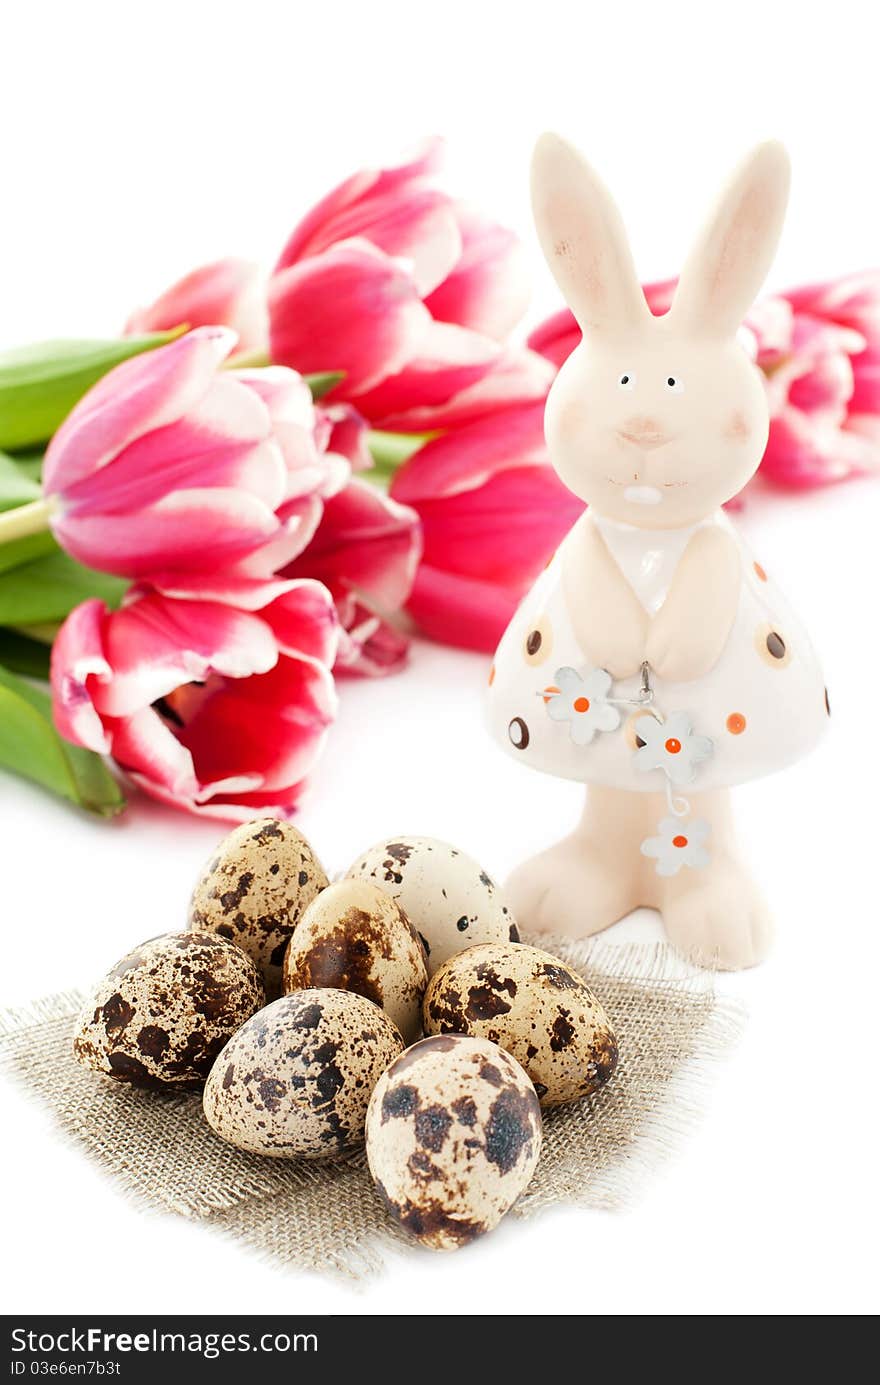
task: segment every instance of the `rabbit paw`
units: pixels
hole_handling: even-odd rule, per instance
[[[638,906],[637,888],[633,879],[623,872],[615,854],[603,853],[597,845],[576,834],[520,865],[508,881],[504,891],[520,928],[526,932],[546,932],[573,938],[587,937],[604,930]]]
[[[731,855],[714,857],[707,867],[698,871],[685,870],[666,884],[661,910],[666,933],[673,946],[691,962],[704,967],[721,970],[740,970],[756,965],[766,957],[772,940],[772,922],[762,897],[744,867]]]

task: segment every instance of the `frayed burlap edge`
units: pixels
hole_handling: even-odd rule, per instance
[[[412,1248],[412,1241],[391,1222],[373,1193],[363,1151],[337,1162],[278,1161],[245,1154],[224,1144],[205,1126],[198,1096],[138,1092],[79,1069],[70,1055],[70,1033],[83,996],[70,990],[0,1014],[0,1066],[51,1112],[62,1135],[77,1144],[121,1190],[144,1207],[201,1221],[276,1264],[361,1279],[382,1269],[386,1249]],[[621,1063],[611,1083],[594,1098],[545,1114],[545,1144],[537,1171],[511,1215],[526,1218],[559,1203],[604,1210],[628,1206],[701,1117],[718,1062],[734,1045],[745,1023],[742,1005],[715,993],[711,976],[685,965],[664,943],[621,945],[542,938],[539,945],[567,960],[589,980],[611,1016],[621,1042]]]

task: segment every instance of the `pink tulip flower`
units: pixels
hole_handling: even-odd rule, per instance
[[[207,595],[201,580],[232,574],[258,548],[265,554],[273,543],[278,566],[302,548],[317,522],[309,493],[316,489],[329,493],[346,475],[319,456],[308,427],[310,403],[305,385],[291,372],[277,370],[258,385],[252,373],[235,374],[218,369],[235,344],[235,334],[226,328],[200,328],[165,346],[117,366],[84,396],[55,434],[45,458],[44,493],[55,502],[49,522],[64,550],[90,567],[196,595]],[[281,518],[277,512],[287,501],[291,508]]]
[[[267,341],[267,321],[263,275],[258,265],[242,259],[226,258],[197,268],[175,283],[148,307],[136,310],[125,326],[125,335],[138,335],[172,329],[184,325],[193,328],[204,326],[228,326],[237,333],[239,352],[265,349]]]
[[[422,523],[424,553],[407,606],[423,633],[442,642],[489,652],[495,647],[520,600],[584,507],[566,488],[550,467],[543,435],[543,398],[498,410],[428,442],[395,476],[391,496],[415,509]]]
[[[421,554],[421,526],[416,511],[391,499],[371,483],[353,477],[347,486],[324,503],[322,518],[312,541],[300,556],[280,572],[280,578],[295,579],[307,576],[321,580],[334,596],[341,627],[337,669],[366,676],[379,676],[397,671],[407,659],[408,640],[395,621],[410,594]]]
[[[880,469],[880,271],[871,271],[827,283],[794,290],[776,298],[752,324],[758,342],[758,362],[767,376],[771,415],[771,433],[760,473],[781,485],[803,488],[825,484]]]
[[[153,592],[133,592],[120,610],[111,613],[96,599],[87,600],[68,617],[53,645],[51,671],[54,712],[59,732],[74,743],[111,756],[133,781],[153,797],[191,812],[231,820],[244,820],[261,812],[287,816],[295,809],[305,780],[317,760],[337,705],[330,668],[336,655],[338,627],[330,594],[318,582],[301,580],[257,615],[217,603],[172,600]]]
[[[344,377],[327,398],[350,401],[373,425],[405,427],[413,410],[437,409],[490,374],[502,355],[499,343],[522,314],[526,298],[521,247],[512,234],[483,219],[437,187],[435,179],[440,152],[439,141],[431,141],[409,161],[393,168],[358,172],[326,196],[296,227],[284,249],[269,285],[270,346],[273,359],[305,373],[341,371]]]

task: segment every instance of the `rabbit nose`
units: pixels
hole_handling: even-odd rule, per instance
[[[634,416],[624,422],[619,432],[623,438],[640,446],[646,447],[657,446],[666,440],[661,425],[654,419],[644,416]]]

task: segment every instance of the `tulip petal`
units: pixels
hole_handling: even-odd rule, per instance
[[[583,503],[564,486],[548,463],[541,466],[515,467],[497,472],[476,489],[435,500],[420,500],[418,508],[424,529],[424,564],[465,577],[496,583],[524,593],[583,511]]]
[[[523,592],[441,571],[423,564],[419,570],[407,608],[423,633],[436,641],[468,649],[491,652],[497,645],[515,611]]]
[[[338,601],[340,619],[342,623],[336,666],[336,672],[365,677],[382,677],[398,672],[405,666],[409,654],[410,642],[406,634],[388,621],[383,619],[351,594]]]
[[[369,227],[369,211],[376,206],[406,205],[409,185],[418,184],[437,170],[442,159],[443,141],[434,137],[423,142],[409,158],[385,169],[368,169],[359,171],[342,182],[317,203],[296,226],[287,241],[276,266],[276,272],[310,256],[320,253],[334,243],[359,233],[345,228],[355,224],[359,216],[362,225]]]
[[[325,456],[337,469],[333,481],[340,480],[341,484],[334,484],[332,489],[321,491],[326,496],[337,493],[347,482],[352,471],[368,470],[374,465],[368,442],[369,426],[366,419],[351,405],[338,404],[318,407],[318,429],[322,436],[322,444]],[[346,468],[340,468],[339,458],[348,463]]]
[[[239,491],[223,489],[209,490],[192,489],[167,496],[151,507],[132,514],[114,515],[67,515],[63,510],[52,518],[52,529],[61,546],[78,560],[99,570],[130,577],[150,576],[156,570],[210,569],[239,557],[280,534],[280,522],[265,503]]]
[[[491,370],[499,358],[500,350],[496,343],[464,328],[444,323],[431,322],[422,338],[417,355],[400,372],[388,376],[372,390],[353,396],[353,403],[365,417],[378,424],[404,409],[432,408],[447,402],[455,395],[475,384]]]
[[[58,733],[73,743],[101,753],[109,753],[110,741],[93,703],[94,691],[113,676],[104,648],[104,619],[107,613],[104,603],[96,599],[90,599],[78,605],[65,621],[55,639],[52,649],[50,675],[53,698],[53,716]]]
[[[134,311],[125,327],[126,336],[172,329],[184,323],[191,328],[215,325],[227,325],[237,332],[239,350],[254,350],[264,343],[266,335],[265,308],[263,298],[263,276],[259,266],[247,260],[229,257],[198,267],[172,285],[148,307]]]
[[[391,490],[393,497],[404,504],[418,505],[422,501],[453,495],[461,491],[474,491],[499,470],[517,466],[544,464],[547,458],[543,426],[543,403],[529,403],[501,411],[497,414],[452,431],[427,443],[397,472]]]
[[[336,387],[336,395],[367,391],[387,374],[398,372],[417,351],[421,339],[430,324],[430,316],[420,300],[413,279],[405,267],[362,240],[336,245],[317,256],[278,272],[271,281],[269,293],[271,350],[274,359],[304,372],[342,371],[345,379]]]
[[[339,641],[339,625],[332,597],[327,588],[319,582],[308,579],[298,579],[289,583],[286,591],[261,610],[260,617],[271,629],[282,653],[290,657],[313,659],[331,668],[336,658]]]
[[[457,262],[425,301],[434,319],[459,325],[500,341],[515,327],[526,310],[530,294],[527,251],[515,234],[469,208],[458,207],[458,217],[462,240],[462,253]]]
[[[112,680],[94,690],[93,704],[102,717],[123,718],[173,693],[179,686],[192,682],[205,682],[213,672],[236,680],[269,671],[277,663],[277,647],[270,628],[262,619],[217,603],[167,600],[157,594],[147,594],[129,603],[107,620],[104,639],[106,657],[113,671]]]
[[[413,511],[391,499],[369,484],[354,478],[343,491],[326,502],[322,521],[306,553],[283,571],[284,576],[310,576],[324,583],[335,597],[354,590],[378,607],[392,612],[402,605],[411,587],[421,550],[419,520]]]
[[[325,733],[337,710],[332,674],[316,662],[282,657],[270,672],[238,682],[220,681],[201,702],[195,714],[177,734],[192,755],[205,799],[210,798],[212,787],[245,776],[258,775],[261,782],[250,787],[268,792],[306,777],[323,747]]]
[[[44,493],[55,494],[101,469],[136,438],[175,421],[202,401],[216,378],[217,365],[228,355],[236,341],[235,333],[227,328],[200,328],[173,342],[130,359],[114,368],[88,392],[56,432],[46,454],[43,475]]]
[[[191,754],[180,742],[156,711],[147,707],[122,720],[107,722],[111,741],[111,752],[117,763],[141,784],[149,784],[151,792],[157,789],[163,790],[175,801],[194,798],[199,788]]]
[[[504,353],[476,383],[462,390],[444,403],[434,407],[410,407],[407,401],[400,401],[405,407],[381,420],[382,426],[386,430],[417,433],[456,429],[484,418],[490,418],[515,405],[525,405],[530,402],[544,404],[555,374],[553,366],[538,353],[521,348],[512,348]]]

